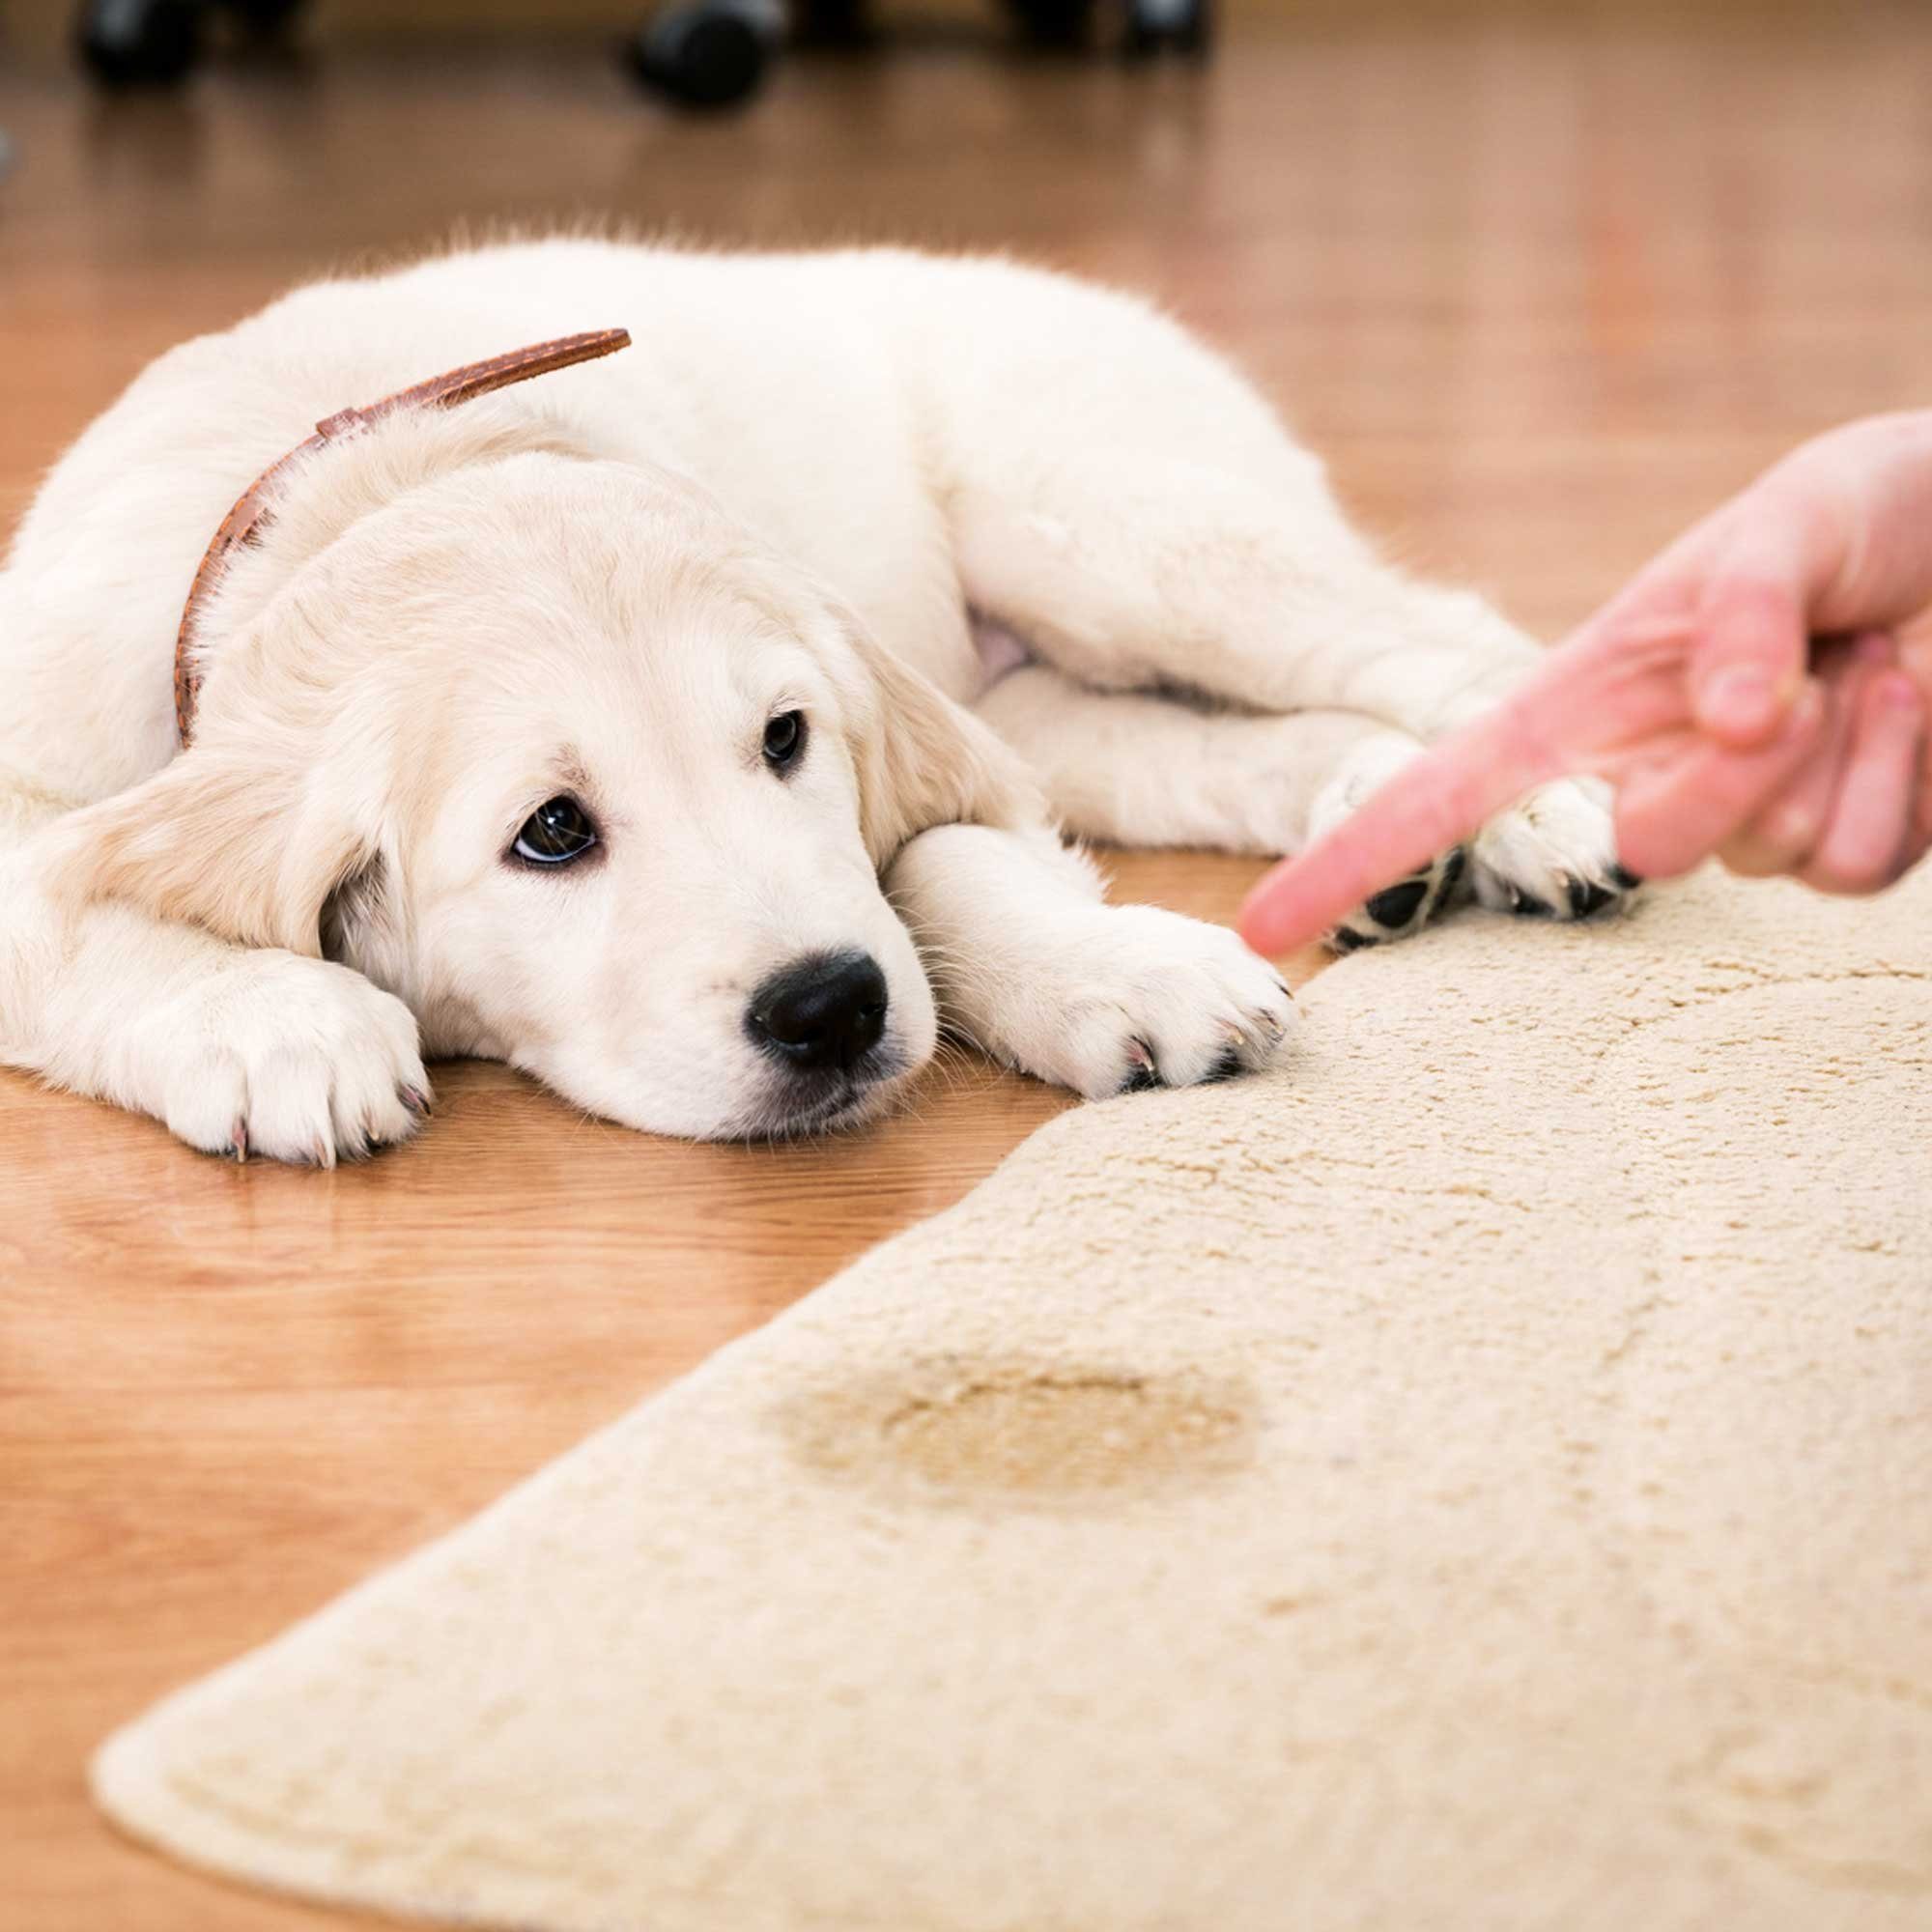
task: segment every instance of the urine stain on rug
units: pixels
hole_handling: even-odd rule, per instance
[[[804,1462],[824,1473],[943,1497],[1045,1503],[1123,1498],[1219,1479],[1243,1465],[1252,1454],[1255,1404],[1251,1391],[1227,1381],[1181,1373],[1143,1374],[1025,1362],[944,1358],[912,1365],[895,1375],[819,1391],[785,1412],[786,1433]]]

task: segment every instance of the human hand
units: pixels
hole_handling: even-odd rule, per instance
[[[1324,841],[1274,869],[1247,898],[1240,931],[1260,952],[1279,952],[1322,931],[1355,904],[1450,847],[1532,787],[1560,776],[1592,773],[1618,785],[1617,835],[1624,865],[1649,878],[1683,872],[1715,851],[1742,873],[1790,872],[1826,891],[1869,892],[1890,883],[1932,846],[1932,631],[1922,623],[1932,600],[1932,412],[1858,422],[1805,444],[1669,548],[1564,644],[1500,707],[1431,749]]]

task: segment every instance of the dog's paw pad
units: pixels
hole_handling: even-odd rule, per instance
[[[1432,883],[1427,875],[1420,875],[1370,896],[1363,908],[1379,927],[1389,931],[1406,927],[1417,915],[1428,896]]]
[[[1463,848],[1456,847],[1423,870],[1373,895],[1326,935],[1325,943],[1332,951],[1344,954],[1400,938],[1420,929],[1448,902],[1463,875],[1467,858]]]

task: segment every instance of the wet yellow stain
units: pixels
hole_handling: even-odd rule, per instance
[[[1184,1373],[1141,1374],[1024,1362],[944,1359],[913,1365],[901,1374],[820,1391],[787,1413],[787,1432],[802,1459],[823,1473],[947,1496],[1047,1501],[1134,1495],[1217,1479],[1248,1461],[1254,1431],[1254,1402],[1249,1391],[1224,1380]]]

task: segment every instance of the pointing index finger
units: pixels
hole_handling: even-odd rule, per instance
[[[1271,870],[1250,893],[1241,910],[1237,930],[1254,951],[1274,956],[1321,934],[1363,899],[1422,867],[1532,787],[1559,774],[1563,763],[1552,739],[1537,728],[1539,710],[1551,701],[1547,692],[1526,692],[1419,755],[1330,836]]]

